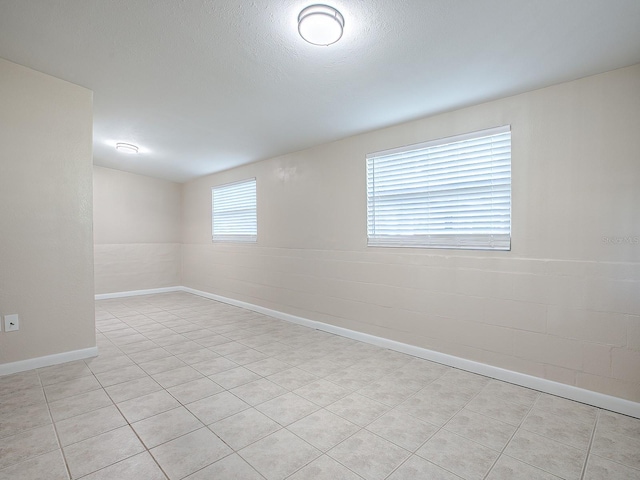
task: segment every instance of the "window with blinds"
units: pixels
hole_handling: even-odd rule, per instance
[[[224,185],[212,188],[212,234],[214,242],[257,242],[256,178],[248,180]]]
[[[511,136],[510,125],[367,155],[368,246],[510,250],[511,214]]]

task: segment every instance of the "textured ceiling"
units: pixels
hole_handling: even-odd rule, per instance
[[[94,162],[99,165],[180,181],[385,126],[625,66],[640,62],[640,0],[326,0],[344,14],[346,24],[343,39],[328,48],[309,45],[297,35],[296,17],[300,10],[314,1],[283,0],[0,0],[0,57],[89,88],[94,91]],[[112,148],[117,140],[141,145],[142,154],[134,157],[120,154]]]

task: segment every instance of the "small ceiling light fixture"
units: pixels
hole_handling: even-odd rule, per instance
[[[339,11],[332,7],[325,5],[316,4],[307,7],[302,10],[298,17],[298,29],[299,33],[304,40],[314,45],[327,46],[337,42],[342,36],[345,22],[343,16]]]
[[[116,150],[122,153],[131,154],[137,154],[139,150],[137,146],[132,144],[124,143],[116,143],[116,147],[115,145]]]

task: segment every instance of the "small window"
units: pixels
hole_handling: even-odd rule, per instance
[[[256,179],[254,179],[224,185],[212,188],[212,234],[214,242],[256,242],[257,238],[256,188]]]
[[[367,155],[368,245],[388,247],[418,247],[510,250],[511,200],[511,136],[510,125]]]

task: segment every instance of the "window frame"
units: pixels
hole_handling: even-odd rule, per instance
[[[393,247],[511,251],[512,199],[512,154],[511,125],[506,125],[366,154],[367,232],[367,247]],[[476,215],[464,215],[464,206],[469,211],[471,203],[461,205],[462,210],[451,214],[452,233],[446,233],[446,217],[440,216],[440,226],[432,213],[435,197],[429,190],[439,173],[434,173],[438,167],[448,169],[447,179],[468,178],[464,173],[473,172],[475,166],[455,167],[464,156],[442,161],[443,157],[437,158],[438,147],[446,149],[448,145],[476,140],[481,144],[486,137],[491,137],[490,143],[501,137],[509,156],[505,161],[505,153],[491,153],[488,161],[483,159],[484,154],[477,155],[478,164],[490,166],[490,185],[483,185],[480,194],[491,198]],[[444,206],[453,208],[463,200],[471,201],[465,182],[452,182],[451,188],[447,190],[444,180],[439,182],[437,195],[452,197],[456,200],[440,200],[439,208]],[[410,176],[411,182],[420,182],[422,190],[412,193],[412,208],[423,209],[411,219],[408,200],[392,200],[392,195],[398,196],[409,191],[409,186],[404,192],[402,186],[403,176]],[[376,191],[376,167],[378,171],[378,186],[388,180],[386,198]],[[490,223],[495,232],[487,232],[488,227],[480,228],[487,211],[491,212]],[[386,201],[387,214],[376,215],[376,211]],[[460,155],[464,155],[464,146],[450,148]],[[412,161],[413,156],[419,157],[411,167],[401,165]],[[464,233],[461,225],[465,225],[469,231]],[[408,220],[401,219],[403,212]],[[387,168],[387,179],[383,178]],[[436,156],[429,161],[429,155]],[[430,233],[411,233],[420,231]]]
[[[211,231],[213,243],[247,243],[245,244],[257,243],[258,230],[257,207],[257,178],[253,177],[248,179],[217,185],[211,187]],[[216,193],[223,193],[225,189],[233,187],[239,187],[246,184],[253,184],[253,191],[248,194],[253,196],[253,200],[252,209],[244,208],[237,208],[236,214],[240,211],[244,211],[249,210],[249,215],[253,214],[253,221],[249,220],[245,220],[240,226],[238,231],[227,233],[216,233],[216,222],[215,218],[216,212],[215,197]],[[249,228],[255,226],[254,230],[249,233],[242,233],[242,229]],[[230,217],[238,223],[238,217]],[[229,229],[229,223],[225,226]],[[232,209],[229,213],[233,213]],[[218,215],[222,214],[218,211]]]

